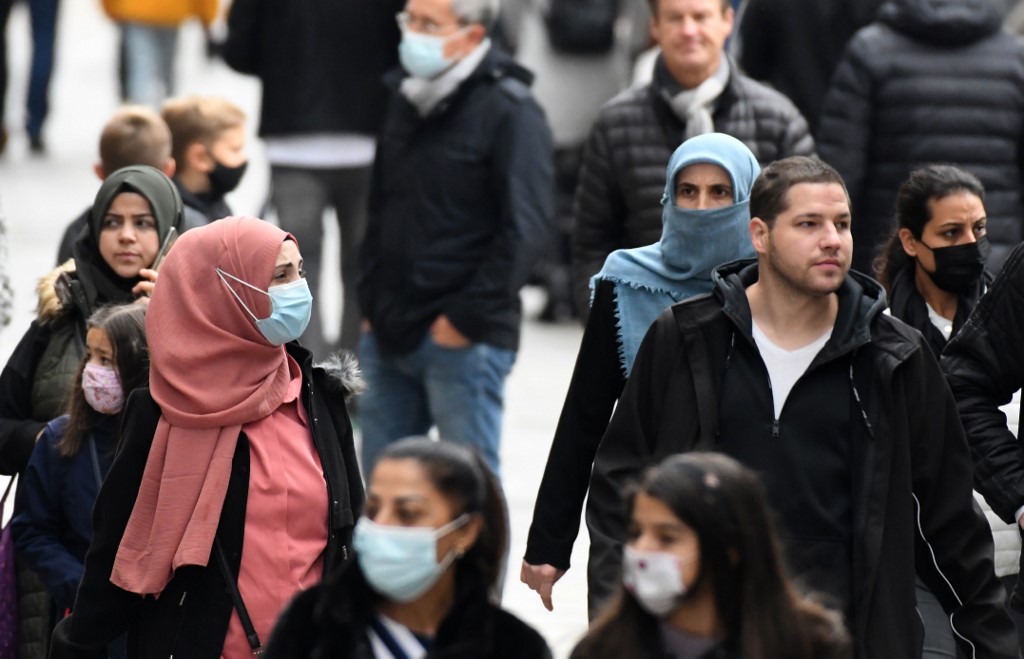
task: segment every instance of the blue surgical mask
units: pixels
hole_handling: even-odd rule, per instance
[[[452,35],[442,36],[430,35],[404,30],[399,47],[399,56],[403,68],[415,77],[426,79],[434,78],[452,66],[455,62],[455,58],[444,57],[444,47],[447,40]]]
[[[370,586],[377,592],[390,600],[398,602],[411,602],[419,597],[438,581],[458,555],[453,549],[441,562],[437,562],[437,540],[469,522],[469,514],[464,514],[441,528],[392,526],[378,524],[365,517],[360,518],[354,530],[353,543],[360,569]]]
[[[299,338],[305,330],[310,320],[312,308],[312,296],[305,278],[301,278],[295,281],[271,287],[266,292],[217,268],[217,273],[224,284],[253,319],[256,326],[269,343],[279,346]],[[257,318],[224,277],[229,277],[241,284],[269,296],[271,303],[271,315],[264,319]]]

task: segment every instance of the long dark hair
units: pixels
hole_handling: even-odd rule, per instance
[[[747,659],[809,659],[850,656],[849,640],[836,614],[799,595],[787,577],[763,487],[755,473],[722,454],[696,452],[671,456],[647,472],[637,490],[662,502],[698,535],[700,547],[700,572],[698,582],[710,585],[719,619],[726,634],[725,645],[734,655]],[[620,588],[614,600],[596,621],[575,652],[574,657],[642,658],[660,655],[658,619],[646,612],[632,595]]]
[[[985,194],[984,185],[973,175],[952,165],[934,164],[914,170],[900,187],[894,207],[895,227],[891,236],[874,260],[873,267],[876,276],[886,289],[890,290],[898,273],[906,267],[913,264],[913,260],[904,250],[899,235],[900,229],[907,228],[915,239],[921,239],[925,225],[932,219],[929,202],[942,199],[950,195],[963,192],[975,195],[983,202]]]
[[[477,452],[455,443],[446,441],[435,441],[425,437],[413,437],[389,445],[381,454],[378,461],[408,459],[416,461],[424,470],[433,487],[455,504],[454,518],[467,514],[478,514],[482,521],[482,528],[476,542],[456,564],[456,578],[460,585],[472,584],[485,587],[496,599],[503,574],[505,556],[508,546],[508,517],[505,499],[497,479]]]
[[[115,367],[125,395],[147,383],[149,368],[149,357],[144,324],[145,308],[142,304],[109,305],[102,307],[92,314],[85,325],[87,329],[101,329],[105,334],[112,347]],[[105,416],[93,409],[85,400],[82,384],[82,375],[90,357],[87,353],[78,368],[70,398],[68,413],[70,417],[67,429],[57,445],[58,452],[65,457],[75,456],[81,448],[83,439],[98,423]],[[120,423],[121,413],[117,413],[116,423]]]

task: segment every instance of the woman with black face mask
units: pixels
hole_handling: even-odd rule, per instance
[[[895,207],[896,228],[885,251],[875,262],[876,274],[888,292],[891,314],[921,332],[937,357],[951,337],[958,332],[994,278],[984,267],[989,248],[986,232],[986,213],[983,203],[985,191],[979,180],[970,173],[949,165],[931,165],[913,171],[900,188]],[[955,657],[955,645],[947,618],[934,596],[919,579],[917,583],[917,604],[925,627],[924,658]],[[1016,530],[990,518],[996,543],[996,572],[1011,588],[1017,570],[1019,551]]]
[[[899,190],[895,209],[896,229],[884,253],[875,262],[875,272],[889,294],[892,315],[922,332],[937,357],[950,338],[963,324],[992,280],[992,275],[985,270],[985,262],[989,252],[983,186],[973,175],[950,165],[930,165],[912,172]]]

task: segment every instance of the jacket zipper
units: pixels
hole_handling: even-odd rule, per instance
[[[308,396],[307,409],[307,413],[312,420],[311,431],[314,443],[319,455],[322,455],[321,444],[317,429],[319,425],[313,409],[313,388],[311,378],[307,383],[307,392]],[[328,493],[329,505],[328,530],[329,541],[334,537],[335,521],[335,509],[339,503],[334,498],[332,487],[331,480],[328,476],[328,469],[325,468],[325,482]],[[347,552],[343,546],[343,554]]]

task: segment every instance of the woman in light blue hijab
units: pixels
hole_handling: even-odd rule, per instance
[[[520,579],[539,593],[546,607],[551,608],[551,587],[568,567],[598,445],[631,370],[639,346],[650,325],[663,310],[680,300],[711,291],[711,270],[724,263],[755,256],[749,233],[749,195],[761,167],[749,149],[741,142],[726,134],[710,133],[691,138],[678,147],[668,164],[663,204],[663,231],[660,241],[650,246],[614,251],[591,282],[592,300],[589,318],[536,503]]]

